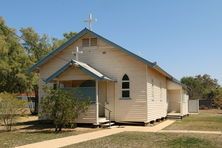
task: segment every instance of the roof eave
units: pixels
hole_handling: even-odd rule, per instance
[[[114,80],[113,80],[108,77],[104,76],[100,77],[95,74],[84,67],[80,65],[73,60],[71,60],[71,61],[64,65],[64,66],[54,73],[44,81],[47,83],[48,83],[59,76],[64,72],[71,66],[74,65],[80,69],[83,73],[85,73],[96,80],[103,80],[116,81]]]
[[[31,72],[33,71],[40,66],[46,62],[57,53],[61,51],[65,48],[69,46],[74,42],[80,38],[82,36],[87,33],[88,29],[86,28],[83,29],[83,30],[78,33],[74,36],[59,47],[53,50],[45,56],[41,58],[38,62],[29,68],[28,71]]]

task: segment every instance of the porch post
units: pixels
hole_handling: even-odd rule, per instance
[[[96,80],[96,123],[98,126],[99,122],[99,104],[98,91],[98,80]]]

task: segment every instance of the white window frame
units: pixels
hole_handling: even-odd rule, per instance
[[[124,76],[126,75],[128,78],[128,80],[123,80],[121,82],[121,99],[125,100],[129,100],[130,98],[130,80],[128,75],[126,74],[124,74],[122,78],[123,79]],[[123,91],[129,91],[129,97],[123,97]],[[129,88],[123,88],[123,84],[124,82],[128,82],[129,84]]]

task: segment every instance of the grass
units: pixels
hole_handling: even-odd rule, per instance
[[[222,131],[222,115],[220,112],[216,111],[208,110],[210,111],[201,111],[199,114],[191,115],[188,117],[183,118],[183,120],[179,120],[175,122],[175,123],[171,125],[164,129],[167,130],[190,130],[207,131]]]
[[[54,127],[52,124],[43,122],[39,122],[39,121],[34,119],[34,120],[29,121],[29,119],[24,117],[22,120],[22,122],[17,123],[15,127],[14,126],[14,131],[9,132],[3,131],[5,130],[0,130],[0,148],[4,148],[20,146],[23,145],[52,139],[60,138],[68,136],[76,135],[84,133],[91,132],[96,130],[98,129],[92,128],[73,128],[75,129],[67,128],[63,129],[64,131],[57,133],[54,132]]]
[[[221,137],[222,139],[222,135],[213,135],[193,134],[189,134],[167,133],[156,133],[134,132],[124,132],[122,133],[121,133],[102,138],[89,141],[81,143],[68,146],[65,148],[146,148],[148,147],[153,148],[158,148],[162,147],[167,148],[187,148],[191,147],[206,148],[220,148],[222,144]]]
[[[51,131],[45,131],[27,132],[22,132],[14,131],[12,132],[1,132],[0,135],[0,146],[1,148],[12,147],[19,146],[36,142],[38,142],[51,139],[59,138],[68,136],[75,135],[82,133],[84,132],[72,131],[67,131],[59,133],[55,133]]]

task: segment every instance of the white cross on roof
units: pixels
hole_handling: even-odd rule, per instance
[[[90,12],[89,17],[86,21],[85,19],[84,22],[88,23],[88,29],[91,30],[92,30],[92,23],[97,21],[97,19],[93,18],[92,14]]]

